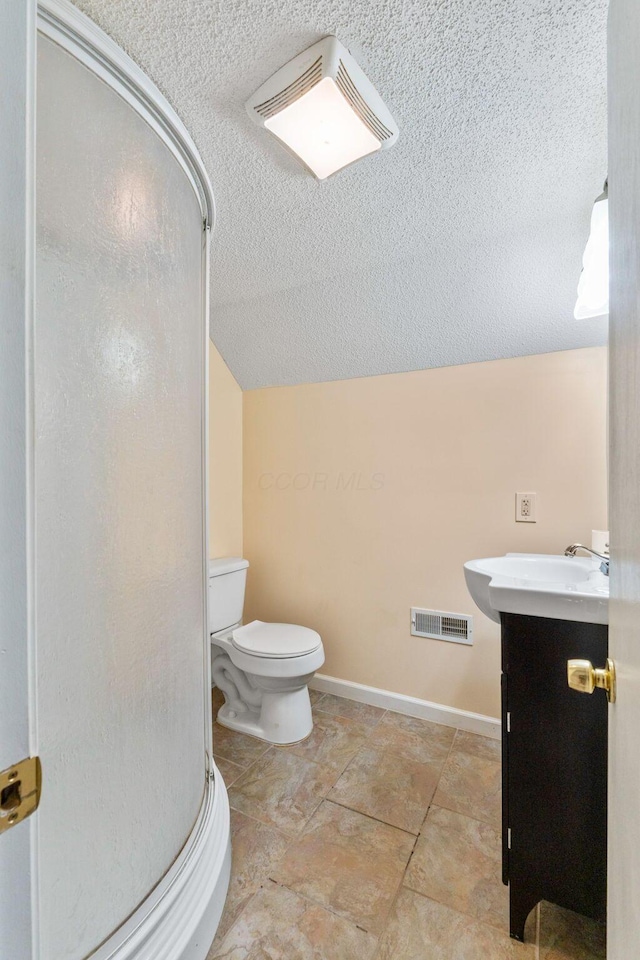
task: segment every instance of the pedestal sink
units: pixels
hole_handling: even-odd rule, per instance
[[[608,624],[609,579],[600,570],[598,561],[588,557],[568,557],[560,555],[525,554],[512,553],[504,556],[470,561],[464,565],[465,579],[471,596],[481,611],[494,621],[500,622],[500,613],[510,613],[589,623]]]

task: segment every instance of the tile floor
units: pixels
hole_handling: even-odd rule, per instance
[[[525,945],[511,940],[507,933],[508,894],[500,879],[500,753],[496,741],[313,691],[314,731],[305,742],[289,747],[271,747],[260,741],[214,724],[214,754],[228,788],[231,811],[233,862],[230,889],[221,923],[207,960],[603,960],[605,952],[602,926],[544,902],[529,918]],[[214,718],[222,700],[218,690],[213,690]]]

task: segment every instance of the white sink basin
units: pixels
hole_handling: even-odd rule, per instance
[[[589,557],[569,557],[553,555],[521,554],[507,554],[507,556],[469,561],[464,565],[465,577],[470,594],[480,610],[493,620],[499,623],[501,612],[594,623],[608,623],[609,580],[600,570],[598,561]]]

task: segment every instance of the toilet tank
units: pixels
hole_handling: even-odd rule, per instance
[[[221,558],[209,560],[209,632],[214,633],[239,623],[242,619],[248,561],[242,558]]]

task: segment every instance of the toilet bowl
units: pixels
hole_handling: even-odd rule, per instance
[[[212,682],[223,691],[225,702],[218,712],[217,721],[228,728],[249,734],[274,744],[289,744],[305,739],[311,732],[313,726],[308,685],[315,672],[324,662],[324,652],[320,635],[315,631],[299,625],[254,621],[242,626],[241,621],[248,562],[240,557],[209,561],[209,620],[212,648]]]

